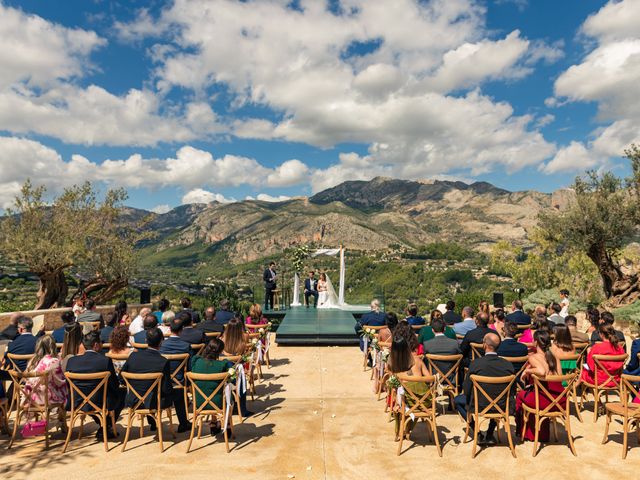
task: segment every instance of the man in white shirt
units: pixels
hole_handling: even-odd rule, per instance
[[[139,313],[134,319],[129,326],[129,331],[131,336],[133,336],[137,333],[144,330],[143,321],[146,316],[151,313],[151,309],[147,307],[143,307]]]

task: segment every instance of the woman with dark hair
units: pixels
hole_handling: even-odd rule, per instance
[[[61,351],[62,365],[62,369],[66,370],[66,364],[69,358],[76,355],[80,355],[84,353],[85,349],[82,343],[83,334],[81,325],[75,322],[70,324],[65,325],[65,329],[62,348]]]
[[[117,325],[127,325],[131,323],[131,319],[128,313],[128,304],[124,301],[119,301],[115,306],[114,312],[115,318],[114,323]]]
[[[591,305],[589,305],[586,312],[586,318],[589,323],[589,325],[585,333],[587,333],[590,337],[593,332],[598,330],[598,327],[600,323],[600,311],[596,308]]]
[[[117,325],[112,332],[109,341],[110,345],[109,352],[111,354],[118,355],[129,354],[132,350],[129,344],[130,334],[128,327],[124,325]],[[127,360],[116,360],[112,362],[116,371],[120,371]]]
[[[523,409],[523,404],[533,408],[536,404],[536,398],[532,376],[535,375],[541,379],[549,375],[562,375],[562,369],[560,361],[554,354],[551,348],[551,337],[548,330],[540,329],[534,333],[536,348],[535,353],[530,354],[527,364],[521,378],[523,382],[530,381],[529,385],[519,392],[516,397],[516,434],[521,435],[524,418]],[[535,437],[535,416],[529,415],[523,439],[533,441]],[[541,382],[551,395],[557,396],[562,393],[564,388],[561,382]],[[542,443],[549,440],[549,423],[546,419],[541,425],[538,438]],[[541,393],[538,399],[540,408],[544,409],[552,402],[545,394]],[[566,405],[566,396],[558,403],[561,408]]]
[[[245,353],[247,344],[249,338],[247,333],[245,331],[245,327],[241,317],[236,314],[225,327],[222,337],[224,344],[224,353],[228,355],[242,355]]]
[[[625,353],[624,345],[617,336],[613,325],[607,323],[603,323],[599,325],[598,333],[602,341],[597,343],[589,349],[587,356],[586,365],[582,371],[581,380],[594,385],[597,380],[599,385],[607,387],[615,385],[613,379],[605,384],[604,382],[607,378],[606,373],[600,371],[597,378],[595,377],[596,367],[593,355],[621,355]],[[614,378],[616,382],[619,382],[624,362],[616,362],[602,361],[601,364],[606,371]]]
[[[201,354],[193,357],[191,364],[191,372],[201,374],[212,374],[223,373],[234,366],[232,363],[226,360],[220,360],[219,358],[225,348],[224,342],[218,338],[211,338],[204,348]],[[219,385],[219,381],[195,381],[196,384],[206,396],[211,395]],[[211,434],[214,435],[221,431],[221,426],[219,421],[215,422],[210,422]],[[223,392],[219,391],[213,398],[214,403],[219,407],[222,407],[222,398]],[[204,403],[204,398],[196,389],[196,396],[195,401],[198,408]]]
[[[489,302],[485,300],[483,300],[479,302],[478,309],[478,313],[486,313],[489,318],[491,317],[490,306]]]
[[[533,321],[531,328],[525,330],[519,340],[519,342],[528,344],[535,343],[535,331],[546,331],[548,334],[550,331],[550,325],[548,320],[545,314],[538,314]]]
[[[100,338],[103,343],[108,343],[111,335],[116,325],[116,316],[114,312],[108,312],[105,317],[105,326],[101,329],[100,334]]]
[[[492,314],[493,319],[493,323],[489,323],[489,328],[495,330],[501,338],[505,338],[504,327],[506,320],[506,315],[503,309],[496,309]]]
[[[405,320],[401,320],[396,327],[393,332],[394,339],[396,336],[400,336],[404,337],[411,351],[416,355],[422,355],[422,344],[418,343],[418,339],[413,329]]]
[[[575,355],[576,351],[572,341],[572,337],[569,329],[566,325],[560,324],[555,327],[554,331],[555,337],[551,347],[551,350],[558,360],[559,358],[561,363],[562,373],[567,373],[575,370],[577,366],[577,361],[572,359],[565,359],[569,355]]]
[[[153,313],[157,320],[158,324],[162,324],[162,317],[165,312],[170,308],[171,304],[169,300],[165,298],[162,298],[158,303],[158,310],[154,312]]]
[[[385,316],[385,327],[378,331],[378,340],[383,343],[387,343],[391,340],[393,331],[396,327],[398,323],[398,319],[396,314],[392,312],[388,312]]]

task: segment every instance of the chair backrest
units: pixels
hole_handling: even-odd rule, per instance
[[[638,402],[640,402],[640,376],[624,374],[621,377],[621,401],[625,411],[625,415],[627,415],[629,407],[634,405],[639,406]],[[640,407],[635,411],[640,413]]]
[[[539,416],[544,416],[551,412],[563,411],[568,415],[570,404],[569,399],[573,389],[573,384],[577,378],[577,373],[573,372],[568,374],[558,375],[548,375],[545,377],[540,377],[536,375],[532,376],[534,384],[535,396],[535,407]],[[556,383],[563,386],[562,392],[551,392],[549,388],[549,383]],[[547,404],[541,411],[540,407],[540,402],[543,397]]]
[[[471,352],[471,360],[475,360],[477,358],[484,356],[484,344],[480,343],[476,343],[470,342]]]
[[[147,349],[148,345],[144,343],[131,342],[131,345],[134,349],[139,350]]]
[[[185,353],[181,354],[162,354],[169,361],[171,366],[175,365],[175,368],[172,368],[170,374],[172,382],[174,385],[174,387],[184,388],[184,384],[180,380],[177,375],[181,375],[184,380],[187,369],[187,364],[191,354]]]
[[[425,325],[424,324],[422,325],[411,325],[411,328],[416,331],[418,331],[422,329]],[[383,326],[382,328],[384,328]]]
[[[111,343],[107,342],[103,343],[102,344],[102,349],[103,351],[107,350],[106,351],[110,350],[111,346]]]
[[[367,325],[363,325],[363,329],[370,329],[375,331],[376,332],[384,328],[386,328],[386,325],[377,326]],[[419,327],[421,328],[425,325],[423,325]]]
[[[525,325],[518,324],[517,326],[518,330],[522,331],[527,330],[531,328],[531,324],[527,324]]]
[[[136,404],[129,409],[132,411],[140,409],[140,406],[144,406],[144,400],[154,394],[157,395],[157,401],[156,408],[160,408],[161,404],[161,381],[163,376],[163,372],[151,373],[139,373],[121,372],[121,375],[129,392],[133,393],[136,398]],[[140,394],[131,383],[133,381],[153,381],[144,393]]]
[[[251,330],[258,330],[261,328],[267,328],[271,326],[271,323],[263,324],[255,324],[245,323],[245,325],[246,329]]]
[[[69,385],[70,397],[70,405],[73,410],[82,410],[85,405],[91,408],[92,412],[105,412],[107,408],[107,382],[111,372],[105,371],[106,372],[88,373],[84,374],[68,372],[64,373]],[[75,381],[99,381],[90,393],[86,394],[76,385]],[[101,406],[95,405],[93,398],[102,388],[102,399]],[[80,404],[76,406],[75,396],[79,395]]]
[[[222,332],[205,332],[206,337],[209,338],[216,338],[221,336],[222,334]]]
[[[201,354],[205,347],[205,345],[204,343],[200,343],[198,344],[191,344],[191,349],[194,355],[198,355]]]
[[[516,378],[515,374],[501,377],[489,377],[472,374],[470,377],[473,387],[473,396],[474,412],[476,416],[482,416],[496,414],[503,416],[508,416],[510,407],[511,394],[512,386]],[[493,396],[488,393],[482,385],[504,385],[504,387],[498,394]],[[488,404],[480,410],[479,405],[481,397]],[[500,406],[500,401],[505,397],[505,407]]]
[[[225,360],[230,362],[236,364],[242,361],[242,356],[240,355],[223,355],[219,357],[219,360]]]
[[[12,404],[17,406],[21,405],[30,409],[34,406],[38,410],[48,409],[49,402],[48,385],[49,371],[39,372],[27,372],[15,370],[9,370],[8,372],[13,382],[13,395]],[[39,404],[33,401],[32,397],[32,393],[42,387],[46,393],[40,397],[44,400],[44,404]],[[27,380],[31,378],[37,378],[36,384],[30,384],[27,389]]]
[[[589,342],[572,342],[576,352],[582,356],[584,356],[590,344]]]
[[[430,354],[426,354],[425,358],[427,361],[427,367],[431,375],[438,376],[441,385],[446,388],[448,387],[457,390],[458,382],[458,373],[461,362],[463,358],[463,354],[444,355]],[[449,363],[449,367],[445,373],[441,368],[443,363]]]
[[[628,354],[609,355],[594,354],[593,359],[595,364],[594,381],[598,386],[605,386],[612,382],[615,387],[619,387],[620,383],[619,378],[623,371],[624,363],[628,358]],[[614,370],[610,371],[605,367],[603,362],[620,363],[620,366]],[[606,377],[602,382],[602,375]],[[598,372],[602,372],[601,376],[598,375]],[[617,375],[619,379],[615,379]]]
[[[191,386],[191,390],[196,414],[197,415],[209,412],[220,414],[225,411],[226,403],[225,395],[222,395],[222,406],[220,407],[215,404],[214,398],[217,394],[222,393],[227,384],[229,376],[229,373],[201,374],[191,372],[187,372],[186,376]],[[204,381],[218,381],[219,383],[217,387],[208,395],[199,387],[198,382],[202,382]],[[196,393],[200,395],[203,400],[198,408],[196,405]]]
[[[19,366],[17,362],[25,362],[26,365],[33,358],[34,354],[20,354],[6,353],[6,357],[9,361],[11,365],[12,369],[20,372],[24,371]]]
[[[426,415],[435,415],[436,404],[435,377],[431,375],[425,376],[411,376],[404,373],[399,373],[395,375],[404,389],[403,405],[400,407],[404,410],[406,415]],[[428,387],[424,393],[416,393],[411,386],[417,383],[424,384]],[[408,403],[407,399],[412,399]]]
[[[526,367],[528,360],[528,356],[513,357],[505,356],[500,357],[512,363],[514,368],[519,365],[519,368],[517,372],[515,372],[516,377],[519,378]]]

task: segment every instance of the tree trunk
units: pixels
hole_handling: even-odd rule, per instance
[[[128,279],[106,280],[97,278],[89,281],[84,287],[84,292],[94,300],[97,305],[105,304],[116,296],[120,291],[128,286]]]
[[[39,289],[37,295],[37,302],[35,310],[52,308],[63,307],[68,293],[68,287],[63,270],[56,270],[39,274]]]
[[[623,273],[619,265],[610,255],[602,245],[592,245],[587,254],[597,267],[603,282],[603,286],[608,305],[615,307],[630,304],[640,299],[640,279],[636,273],[632,275]]]

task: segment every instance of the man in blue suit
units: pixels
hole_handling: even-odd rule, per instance
[[[512,305],[513,312],[506,316],[506,320],[516,323],[518,325],[531,325],[531,317],[523,311],[523,304],[521,300],[515,300]]]
[[[158,349],[161,354],[181,354],[185,353],[192,354],[191,344],[179,337],[183,330],[183,321],[180,316],[175,318],[171,321],[170,328],[171,333],[169,337],[164,340]],[[173,372],[179,365],[180,361],[175,360],[170,362],[170,371]],[[176,379],[181,382],[183,381],[183,375],[181,374],[176,375]],[[190,360],[187,363],[187,370],[190,370]]]
[[[223,299],[220,304],[220,308],[215,314],[215,322],[220,325],[224,325],[228,324],[230,320],[234,317],[234,313],[229,310],[230,304],[227,299]]]
[[[18,331],[19,335],[8,345],[6,354],[7,353],[19,355],[33,354],[35,351],[36,337],[32,334],[33,320],[29,317],[23,316],[18,319]],[[20,361],[16,361],[16,365],[22,372],[26,367],[28,362],[25,359]],[[5,365],[10,364],[9,360],[5,357]]]
[[[313,275],[315,275],[314,271],[309,271],[309,278],[305,279],[304,290],[305,303],[307,308],[309,308],[309,297],[313,296],[314,300],[314,308],[318,307],[317,306],[317,300],[319,294],[317,288],[317,282]]]
[[[380,303],[376,298],[371,303],[371,311],[364,314],[356,324],[355,329],[357,335],[361,337],[363,329],[367,326],[381,326],[385,325],[386,318],[385,313],[380,311]],[[360,347],[362,351],[364,348],[364,343],[362,338],[360,338]]]
[[[65,311],[61,316],[61,320],[63,321],[63,325],[59,328],[52,331],[52,336],[56,343],[63,343],[64,340],[65,326],[75,323],[75,317],[72,311]]]

